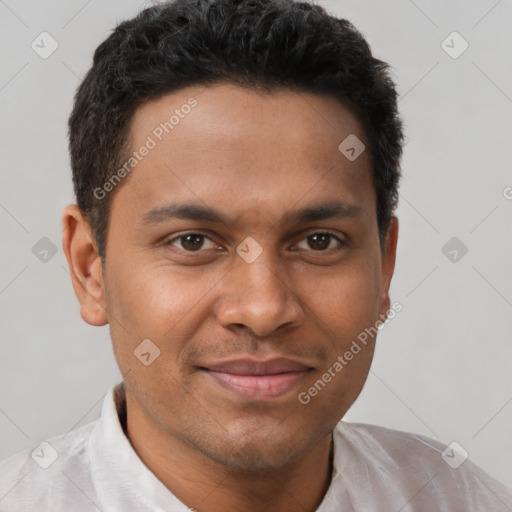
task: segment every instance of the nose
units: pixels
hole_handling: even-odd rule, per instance
[[[216,311],[218,323],[229,330],[244,328],[251,330],[254,335],[262,337],[270,335],[275,331],[285,326],[292,327],[297,327],[303,322],[304,316],[303,307],[291,288],[292,283],[286,278],[283,270],[278,276],[276,267],[269,257],[264,257],[265,251],[253,263],[247,263],[240,259],[231,270],[223,279],[223,294],[217,305]]]

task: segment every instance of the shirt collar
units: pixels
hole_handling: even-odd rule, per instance
[[[151,510],[157,512],[188,512],[188,507],[178,500],[150,470],[137,455],[123,429],[126,425],[126,406],[124,398],[124,387],[122,382],[110,389],[105,397],[102,408],[101,418],[91,436],[88,447],[90,459],[91,473],[103,512],[133,512],[143,510]]]

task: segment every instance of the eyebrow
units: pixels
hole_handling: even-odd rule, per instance
[[[200,204],[190,203],[183,204],[171,204],[153,208],[142,216],[142,222],[146,225],[158,224],[173,219],[200,221],[214,223],[218,223],[231,224],[234,217],[223,213],[217,209]],[[335,218],[354,218],[360,216],[365,213],[364,209],[357,205],[341,201],[329,201],[304,207],[300,209],[286,213],[282,219],[282,223],[293,222],[308,222],[317,221]]]

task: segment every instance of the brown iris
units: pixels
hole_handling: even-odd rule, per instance
[[[314,250],[320,250],[328,248],[330,242],[331,236],[331,235],[324,233],[317,233],[319,234],[315,234],[308,237],[308,241],[310,242],[310,245]],[[315,243],[316,247],[312,245],[311,244],[312,239],[314,245]]]
[[[198,234],[189,234],[181,237],[182,241],[182,246],[187,250],[193,251],[201,248],[204,242],[204,235]]]

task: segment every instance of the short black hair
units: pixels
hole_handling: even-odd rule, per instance
[[[78,88],[69,122],[69,145],[74,188],[78,206],[91,226],[102,262],[105,256],[111,194],[101,198],[96,191],[109,181],[122,164],[128,151],[130,122],[136,109],[141,103],[189,86],[226,82],[250,88],[269,91],[279,88],[334,96],[350,106],[363,126],[368,140],[376,197],[376,208],[380,240],[383,245],[390,220],[397,205],[403,137],[402,124],[397,112],[397,95],[388,64],[374,57],[368,43],[349,21],[332,16],[322,7],[306,1],[282,0],[173,0],[146,8],[135,17],[119,24],[94,53],[93,64]]]

